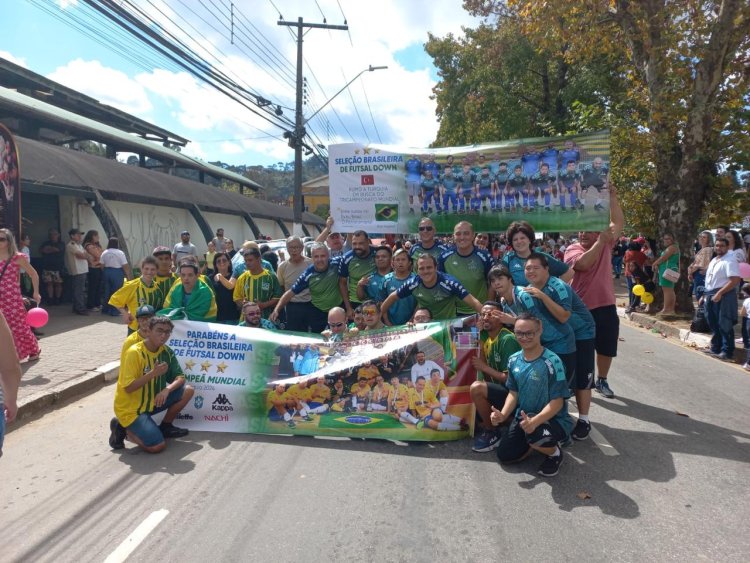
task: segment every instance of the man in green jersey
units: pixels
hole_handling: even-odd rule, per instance
[[[412,294],[416,300],[417,306],[429,309],[434,320],[452,319],[456,317],[456,307],[458,302],[462,302],[472,309],[477,313],[481,311],[481,303],[474,297],[453,277],[437,270],[437,263],[434,257],[428,254],[423,254],[418,260],[418,275],[410,281],[402,285],[388,296],[381,307],[385,324],[391,324],[388,314],[389,309],[398,299],[407,297]]]
[[[368,234],[361,229],[352,233],[352,250],[344,254],[339,265],[339,283],[340,293],[344,303],[348,318],[353,320],[354,314],[354,309],[361,304],[357,296],[357,284],[362,277],[367,276],[376,271],[375,256],[375,248],[371,246]]]
[[[449,274],[461,283],[465,289],[481,303],[487,299],[487,276],[492,264],[492,259],[487,251],[474,245],[475,235],[472,225],[466,221],[460,221],[454,228],[454,238],[455,248],[450,249],[441,255],[438,265],[441,272]],[[459,316],[465,316],[474,313],[474,308],[461,302],[456,309]]]
[[[418,227],[419,242],[415,243],[409,250],[409,254],[413,262],[413,269],[416,274],[417,268],[418,258],[425,253],[430,254],[437,259],[449,248],[442,244],[435,238],[436,230],[434,223],[431,218],[425,217],[420,220]]]
[[[311,246],[311,256],[313,263],[300,276],[290,289],[284,293],[269,317],[270,321],[276,321],[280,312],[293,297],[306,289],[310,290],[312,307],[309,323],[312,332],[321,333],[326,327],[328,310],[341,306],[342,300],[339,291],[339,259],[330,260],[329,249],[324,243],[318,242]]]

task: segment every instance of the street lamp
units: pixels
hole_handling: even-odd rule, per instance
[[[302,235],[302,214],[303,210],[302,199],[302,151],[305,146],[303,140],[306,134],[305,125],[364,73],[389,68],[386,66],[371,66],[361,71],[355,76],[350,81],[323,104],[320,108],[307,118],[302,115],[301,106],[301,89],[298,83],[298,100],[294,132],[288,132],[284,134],[285,138],[289,139],[289,146],[295,148],[294,186],[293,229],[295,234]]]

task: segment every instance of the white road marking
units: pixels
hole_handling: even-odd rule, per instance
[[[161,522],[170,513],[166,508],[152,512],[107,558],[104,563],[123,563],[129,556],[143,541]]]

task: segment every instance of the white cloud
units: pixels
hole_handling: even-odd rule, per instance
[[[78,5],[78,0],[58,0],[57,2],[60,8],[64,10],[71,7],[77,7]]]
[[[29,68],[25,58],[15,56],[8,51],[0,50],[0,57],[9,61],[24,68]]]
[[[98,100],[103,103],[142,117],[151,110],[152,106],[144,89],[138,82],[128,77],[124,72],[104,66],[97,60],[85,61],[81,59],[76,59],[63,66],[58,68],[47,76],[51,79],[81,92]]]
[[[223,142],[220,146],[221,151],[226,154],[234,155],[243,153],[245,149],[240,145],[236,143],[232,142]]]

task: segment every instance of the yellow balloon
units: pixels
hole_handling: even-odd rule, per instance
[[[641,297],[641,301],[645,304],[651,304],[654,300],[654,295],[649,292],[644,292],[642,296]]]
[[[641,284],[636,284],[632,289],[633,294],[636,296],[643,296],[645,292],[645,287]]]

